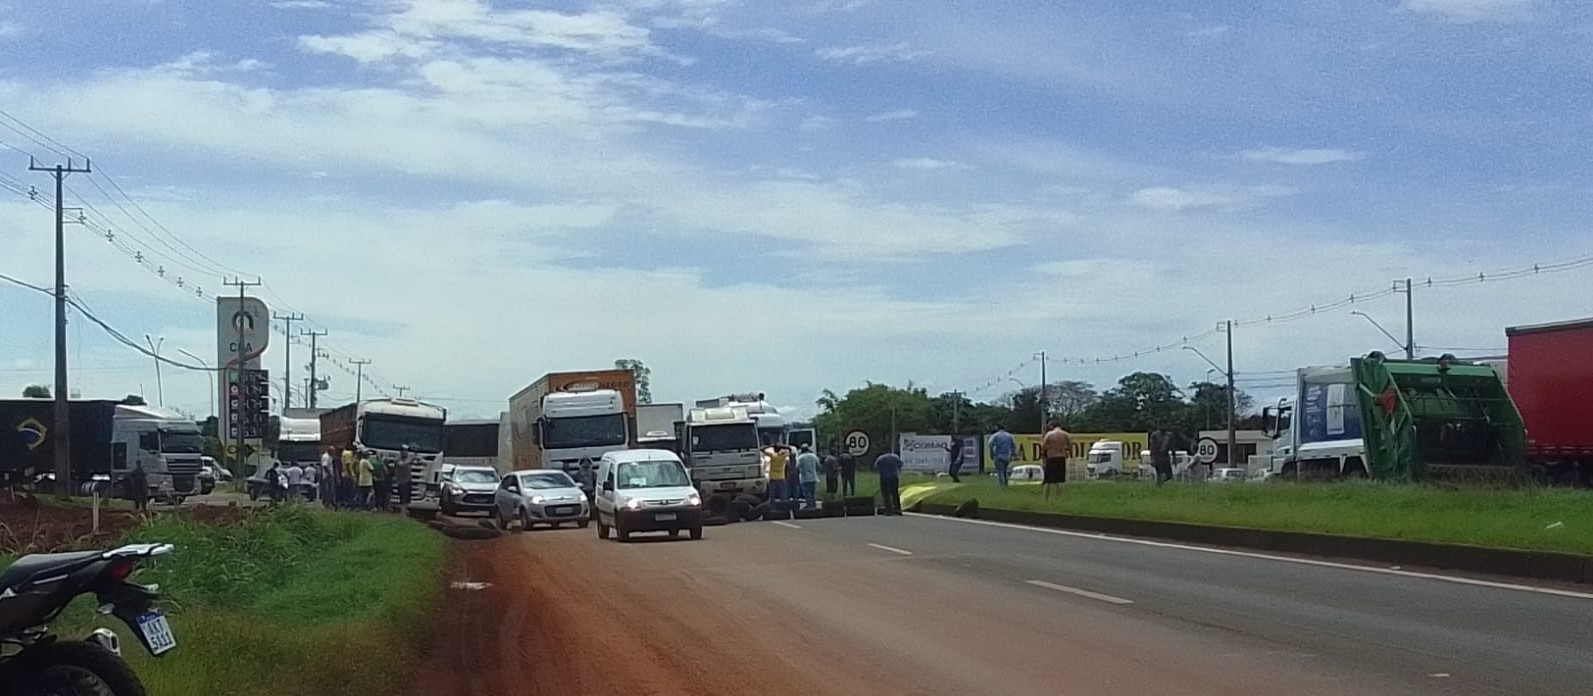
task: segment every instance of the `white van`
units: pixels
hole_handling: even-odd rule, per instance
[[[675,538],[682,530],[689,531],[691,540],[702,539],[704,515],[702,501],[687,469],[675,453],[656,449],[611,451],[603,455],[595,473],[595,503],[599,539],[609,539],[611,528],[620,541],[626,541],[635,532],[667,532]]]

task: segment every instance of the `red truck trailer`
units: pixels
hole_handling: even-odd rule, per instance
[[[1508,347],[1507,387],[1525,423],[1528,459],[1549,482],[1593,487],[1593,318],[1573,321],[1506,328]]]

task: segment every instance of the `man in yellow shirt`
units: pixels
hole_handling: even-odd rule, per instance
[[[372,451],[367,450],[361,454],[357,466],[357,476],[360,505],[369,508],[374,504],[373,491],[375,470],[371,460]]]
[[[782,445],[774,442],[772,438],[766,438],[763,453],[768,460],[769,466],[769,501],[771,502],[787,499],[786,482],[786,468],[788,453]]]
[[[357,502],[357,460],[352,447],[344,446],[341,455],[341,471],[339,496],[344,506],[352,506]]]

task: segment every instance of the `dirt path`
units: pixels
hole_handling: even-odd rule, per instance
[[[418,671],[412,696],[464,696],[616,694],[774,696],[947,694],[1142,696],[1148,693],[1251,695],[1396,693],[1366,688],[1351,675],[1325,670],[1309,656],[1289,656],[1196,627],[1171,626],[1090,600],[993,591],[989,581],[962,570],[967,564],[1000,562],[977,555],[946,557],[903,556],[770,523],[711,529],[705,541],[600,543],[590,531],[532,532],[485,542],[462,542],[455,581],[487,584],[483,589],[452,589],[433,648]]]

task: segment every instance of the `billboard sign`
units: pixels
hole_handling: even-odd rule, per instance
[[[1087,457],[1090,447],[1098,441],[1111,441],[1123,443],[1124,459],[1130,461],[1139,459],[1148,448],[1148,433],[1070,433],[1072,442],[1069,459],[1082,461]],[[1018,451],[1012,464],[1042,464],[1041,449],[1043,436],[1036,434],[1012,434]],[[981,455],[988,466],[993,466],[987,447]]]
[[[928,473],[948,472],[950,461],[950,449],[953,438],[961,438],[963,447],[963,471],[972,471],[979,468],[979,435],[924,435],[905,433],[899,436],[899,452],[904,464],[904,470]]]

